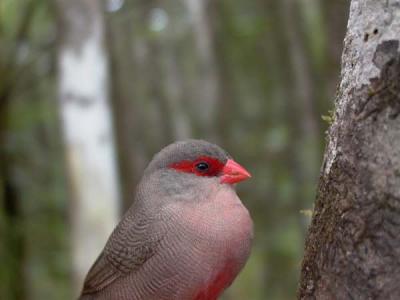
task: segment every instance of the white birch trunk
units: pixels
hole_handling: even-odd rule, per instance
[[[100,252],[117,221],[119,208],[119,197],[110,107],[108,101],[108,75],[107,60],[104,44],[104,24],[99,0],[59,0],[60,34],[63,38],[60,45],[58,55],[59,79],[59,104],[65,147],[66,160],[71,199],[70,212],[74,288],[79,289],[88,270]]]

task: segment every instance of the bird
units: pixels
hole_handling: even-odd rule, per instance
[[[145,170],[141,179],[136,188],[134,201],[112,233],[103,250],[89,271],[84,281],[83,287],[79,300],[216,300],[233,281],[242,269],[250,255],[253,237],[253,222],[248,210],[237,196],[235,189],[236,184],[251,177],[250,173],[235,161],[225,150],[210,142],[192,139],[172,143],[155,155]]]

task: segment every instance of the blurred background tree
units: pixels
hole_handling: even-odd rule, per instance
[[[218,143],[233,154],[237,160],[252,172],[253,178],[239,187],[239,193],[253,216],[256,228],[255,244],[251,258],[242,274],[223,297],[230,300],[293,299],[297,287],[305,233],[310,218],[301,210],[312,209],[327,124],[320,119],[323,114],[328,120],[337,82],[342,45],[347,18],[348,0],[230,0],[186,0],[172,1],[150,0],[108,0],[102,2],[110,86],[110,102],[112,107],[121,192],[121,214],[130,205],[135,186],[151,156],[165,145],[177,139],[202,138]],[[0,0],[0,258],[3,263],[0,273],[0,299],[72,299],[74,294],[73,277],[71,198],[72,192],[68,183],[58,101],[57,54],[62,46],[62,10],[50,0]],[[81,85],[89,85],[92,78],[83,78]],[[89,253],[94,260],[98,253]]]

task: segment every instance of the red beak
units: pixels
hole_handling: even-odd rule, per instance
[[[229,159],[228,160],[222,170],[223,175],[222,175],[221,179],[221,183],[225,183],[232,184],[245,180],[251,177],[250,173],[243,167],[233,160]]]

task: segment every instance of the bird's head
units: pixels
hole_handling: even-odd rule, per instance
[[[146,170],[146,174],[158,173],[167,174],[175,180],[179,182],[185,181],[188,182],[203,182],[210,181],[220,184],[227,184],[231,185],[247,179],[252,176],[247,170],[232,159],[228,153],[217,145],[201,140],[187,140],[174,143],[166,147],[156,154]]]

